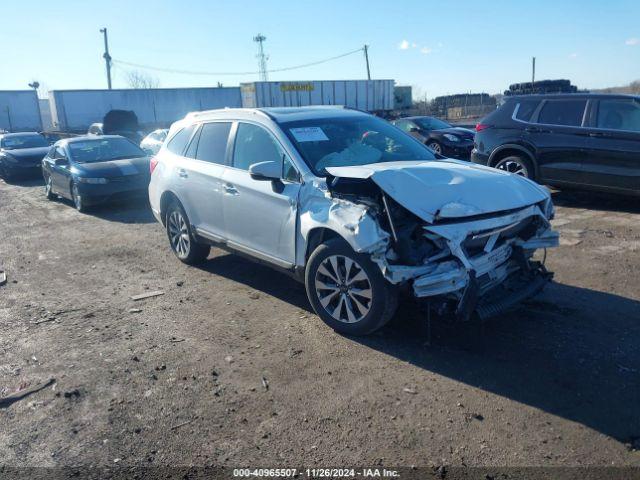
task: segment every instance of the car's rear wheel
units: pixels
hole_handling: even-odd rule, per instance
[[[193,234],[189,220],[183,207],[179,203],[175,202],[168,207],[166,215],[166,229],[170,244],[172,250],[178,259],[184,263],[191,265],[202,263],[208,256],[210,252],[210,246],[203,244],[197,242]]]
[[[341,333],[355,335],[365,335],[371,333],[385,325],[392,318],[397,306],[397,293],[395,287],[385,280],[378,266],[373,263],[368,255],[356,253],[343,239],[331,239],[317,247],[308,260],[305,275],[305,281],[308,298],[316,313],[328,326]]]
[[[438,142],[434,141],[429,141],[427,144],[427,146],[437,154],[442,155],[442,148],[440,144]]]
[[[45,179],[45,193],[47,200],[54,200],[56,197],[52,190],[52,179],[50,175],[48,175]]]
[[[498,160],[494,166],[495,168],[512,173],[534,180],[535,178],[533,166],[529,160],[518,155],[512,155]]]

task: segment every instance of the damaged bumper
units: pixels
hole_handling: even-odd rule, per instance
[[[527,298],[539,292],[552,277],[542,264],[531,259],[536,249],[559,246],[559,234],[551,228],[546,217],[538,206],[534,205],[517,212],[493,218],[423,227],[427,236],[438,236],[446,251],[438,256],[438,261],[426,261],[424,265],[413,267],[386,265],[383,271],[388,279],[394,283],[410,281],[415,296],[419,298],[436,298],[461,320],[468,320],[474,313],[481,318],[487,318],[505,311]]]

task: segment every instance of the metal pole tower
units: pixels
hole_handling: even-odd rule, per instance
[[[532,81],[531,92],[532,94],[535,93],[534,85],[535,83],[535,71],[536,57],[532,57]]]
[[[112,89],[111,70],[111,57],[109,53],[108,46],[107,27],[100,29],[100,32],[103,33],[104,41],[104,52],[103,57],[105,60],[107,77],[108,89],[110,90]]]
[[[364,50],[364,54],[366,62],[367,73],[367,77],[369,81],[370,79],[371,81],[370,68],[368,53],[368,48],[369,46],[365,44],[363,48]]]
[[[265,35],[259,34],[252,39],[259,44],[259,52],[257,56],[259,60],[259,65],[260,77],[262,81],[268,81],[267,66],[267,56],[264,52],[263,43],[266,39]]]

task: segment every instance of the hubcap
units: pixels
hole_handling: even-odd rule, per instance
[[[184,258],[188,256],[190,249],[190,239],[186,221],[180,212],[174,211],[170,214],[169,219],[168,226],[170,242],[173,249],[178,255],[180,258]]]
[[[372,301],[372,292],[370,279],[362,267],[352,259],[341,255],[333,255],[322,261],[315,274],[315,287],[317,296],[324,310],[336,320],[346,323],[355,323],[363,319],[371,309]]]
[[[428,146],[433,150],[433,151],[439,154],[441,154],[441,149],[440,145],[436,143],[433,143]]]
[[[528,178],[528,171],[525,165],[516,160],[506,160],[504,161],[500,161],[496,166],[496,168],[505,171]]]

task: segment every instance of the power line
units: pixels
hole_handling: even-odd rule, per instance
[[[110,62],[127,66],[156,71],[168,73],[195,75],[211,76],[234,75],[258,75],[262,73],[262,71],[228,72],[218,72],[196,71],[158,67],[112,59]],[[363,51],[363,47],[358,49],[332,57],[317,61],[304,64],[276,69],[266,70],[263,72],[268,73],[274,73],[304,68],[321,64],[361,52]]]

